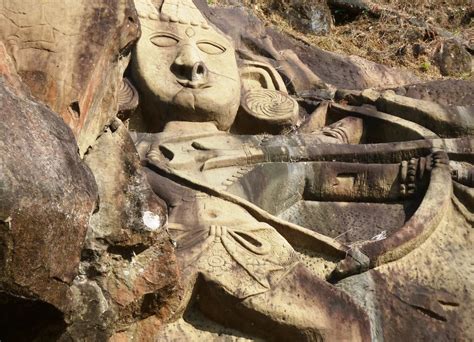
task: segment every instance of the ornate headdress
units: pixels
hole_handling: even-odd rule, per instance
[[[153,20],[157,20],[169,22],[173,22],[195,26],[200,26],[203,28],[208,29],[209,25],[203,15],[195,5],[192,0],[164,0],[159,11],[157,9],[150,0],[135,0],[135,4],[139,17]]]

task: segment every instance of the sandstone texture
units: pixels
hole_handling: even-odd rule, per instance
[[[72,288],[77,312],[87,312],[76,321],[76,317],[72,318],[73,323],[69,331],[73,339],[82,338],[95,339],[110,335],[118,329],[126,329],[130,324],[153,315],[157,318],[166,319],[179,291],[177,268],[172,244],[167,233],[163,228],[166,224],[167,214],[165,203],[153,193],[145,178],[133,143],[126,129],[118,118],[113,125],[99,137],[83,160],[93,172],[97,182],[100,201],[98,210],[92,215],[79,269],[79,276]],[[88,301],[92,295],[100,305]]]
[[[303,31],[318,34],[326,34],[330,32],[332,24],[332,17],[328,6],[325,1],[307,0],[298,0],[288,1],[276,0],[269,3],[269,10],[276,10],[282,12],[289,21],[289,23],[294,25]]]
[[[449,76],[470,75],[472,71],[472,58],[470,53],[458,42],[454,40],[447,40],[442,43],[436,53],[437,62],[439,66],[441,73],[445,76]]]
[[[138,36],[139,30],[133,6],[129,0],[111,1],[102,0],[92,3],[85,1],[9,1],[2,2],[0,9],[0,39],[4,44],[15,65],[16,70],[33,95],[62,117],[73,131],[82,155],[94,141],[96,137],[115,115],[117,110],[116,97],[126,63],[125,55]]]
[[[474,277],[472,228],[474,223],[474,85],[470,79],[447,79],[424,82],[410,72],[323,50],[261,21],[242,1],[166,0],[32,1],[0,0],[0,341],[429,341],[468,341],[473,339]],[[330,10],[325,1],[273,1],[265,11],[278,11],[301,30],[325,35],[333,24]],[[449,75],[469,73],[466,44],[446,41],[439,51],[440,65]],[[380,8],[371,6],[370,13],[380,15]],[[454,60],[466,52],[465,60]]]
[[[137,320],[160,312],[163,319],[168,315],[164,303],[172,302],[177,284],[177,272],[173,262],[173,248],[164,228],[167,215],[163,203],[152,193],[143,177],[133,144],[122,124],[114,116],[137,107],[137,96],[123,79],[123,73],[128,63],[131,46],[140,33],[133,4],[129,1],[88,3],[76,2],[36,2],[7,1],[0,8],[1,41],[0,45],[2,84],[1,178],[2,266],[1,284],[2,322],[2,340],[57,339],[103,340]],[[146,251],[137,263],[132,257]],[[168,271],[160,267],[162,263],[168,265]],[[87,159],[80,159],[88,150]]]
[[[55,321],[62,318],[55,311],[66,313],[70,310],[69,296],[70,286],[76,276],[91,214],[96,207],[97,189],[92,173],[82,162],[77,151],[77,146],[72,132],[62,119],[44,105],[38,103],[30,96],[13,87],[7,80],[15,75],[5,75],[1,82],[1,123],[0,130],[2,138],[1,148],[0,179],[1,264],[0,287],[3,294],[14,295],[19,301],[20,308],[24,298],[50,304],[51,308],[45,304],[45,311],[51,311]],[[2,321],[2,330],[9,329],[9,325],[20,324],[16,315],[7,316]],[[41,311],[32,310],[30,319],[34,322],[41,322],[42,318]],[[9,299],[5,298],[6,306],[13,305]],[[38,326],[38,334],[42,333]]]

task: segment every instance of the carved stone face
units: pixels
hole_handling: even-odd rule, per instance
[[[136,46],[133,58],[132,72],[146,107],[147,122],[152,125],[163,125],[163,121],[195,121],[202,122],[207,121],[214,122],[220,130],[227,130],[233,122],[240,103],[240,79],[234,49],[230,42],[221,34],[204,23],[193,23],[186,24],[155,18],[151,19],[140,17],[142,35]]]

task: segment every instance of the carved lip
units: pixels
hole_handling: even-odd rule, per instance
[[[177,82],[182,86],[187,88],[198,89],[203,89],[208,88],[212,86],[209,82],[203,82],[202,80],[192,81],[187,80],[183,79],[177,79]]]

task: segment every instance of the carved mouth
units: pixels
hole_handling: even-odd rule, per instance
[[[197,89],[201,89],[210,88],[212,85],[208,82],[202,82],[202,80],[192,81],[181,79],[176,79],[177,83],[184,87],[188,88]]]

